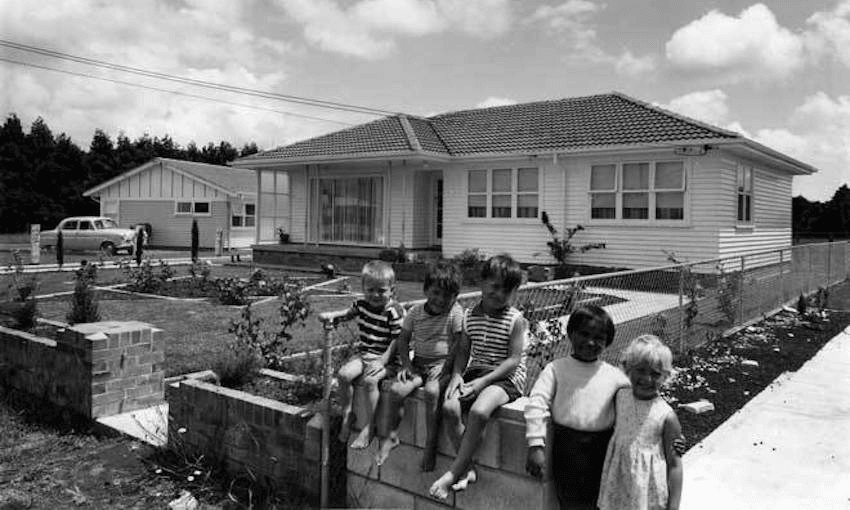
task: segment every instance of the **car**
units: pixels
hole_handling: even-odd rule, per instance
[[[69,217],[62,220],[55,229],[43,231],[41,235],[40,244],[41,248],[50,249],[56,246],[58,234],[61,230],[63,239],[63,250],[98,250],[107,255],[113,255],[120,251],[125,251],[131,255],[134,249],[136,230],[121,228],[112,218],[97,216],[80,216],[78,217]]]

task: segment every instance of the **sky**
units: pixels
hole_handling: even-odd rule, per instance
[[[97,128],[111,135],[170,137],[180,145],[227,141],[238,147],[253,141],[264,150],[380,118],[374,114],[352,112],[198,86],[199,82],[372,108],[382,111],[424,115],[487,106],[619,92],[741,134],[820,169],[814,176],[794,177],[793,194],[820,201],[828,200],[839,186],[850,182],[850,0],[775,0],[758,3],[734,0],[568,0],[564,2],[492,0],[67,0],[0,0],[0,116],[17,115],[26,127],[41,116],[55,134],[64,133],[86,150]],[[102,65],[115,64],[184,80],[160,79]]]

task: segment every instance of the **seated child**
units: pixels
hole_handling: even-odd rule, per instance
[[[596,305],[587,305],[576,310],[571,314],[567,324],[567,332],[572,348],[571,355],[549,362],[541,372],[533,386],[525,409],[526,437],[529,444],[526,469],[532,476],[541,477],[545,469],[545,440],[547,433],[547,419],[552,418],[552,474],[561,508],[595,508],[603,462],[615,420],[614,397],[620,388],[628,387],[630,381],[621,370],[599,359],[600,353],[614,341],[615,325],[606,311]]]
[[[482,439],[485,428],[492,414],[498,407],[514,400],[523,394],[526,374],[524,349],[528,324],[520,311],[509,305],[522,281],[522,272],[518,263],[508,255],[498,255],[486,261],[481,273],[481,302],[465,313],[461,346],[454,361],[452,376],[447,388],[443,408],[448,432],[457,454],[448,471],[433,483],[429,490],[431,496],[444,501],[452,490],[462,490],[478,477],[471,465]],[[465,427],[462,418],[464,409],[469,409]]]
[[[450,356],[454,351],[459,339],[463,320],[463,310],[456,300],[461,284],[462,278],[457,266],[445,261],[440,261],[430,267],[424,281],[424,291],[427,302],[414,305],[405,316],[397,343],[401,368],[396,380],[391,383],[378,425],[380,444],[376,463],[381,466],[398,442],[397,428],[403,416],[404,411],[403,400],[418,388],[424,386],[426,413],[426,441],[420,466],[421,471],[428,472],[434,469],[443,395],[451,373]],[[414,358],[409,357],[409,347],[412,339]]]
[[[363,416],[359,421],[363,426],[360,432],[350,446],[356,449],[368,448],[372,438],[372,419],[378,405],[380,394],[378,384],[394,370],[393,363],[397,362],[395,355],[395,341],[400,332],[404,311],[401,305],[394,300],[395,275],[391,266],[383,261],[373,260],[364,265],[361,275],[362,286],[364,297],[355,301],[347,312],[337,322],[356,318],[359,331],[359,341],[356,354],[342,365],[338,372],[343,416],[342,428],[339,437],[341,441],[346,441],[351,424],[352,408],[357,409],[353,398],[361,392],[354,392],[354,386],[361,386],[366,395],[368,406],[368,416]]]
[[[616,396],[616,423],[613,436],[608,446],[602,473],[598,506],[600,510],[679,510],[683,477],[682,463],[673,443],[681,435],[681,426],[675,412],[659,395],[659,390],[672,371],[672,352],[656,336],[642,335],[633,340],[623,355],[622,365],[631,382],[631,389],[621,389]]]

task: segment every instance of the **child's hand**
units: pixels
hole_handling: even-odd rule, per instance
[[[479,394],[482,389],[482,385],[480,379],[475,379],[467,383],[462,384],[459,390],[459,399],[463,400],[475,398]]]
[[[368,364],[364,372],[364,375],[369,376],[373,376],[377,374],[384,369],[384,363],[379,359]]]
[[[453,374],[447,386],[445,399],[459,398],[458,396],[461,385],[462,387],[463,381],[462,377],[458,374]]]
[[[545,451],[543,446],[531,446],[527,452],[526,470],[530,475],[539,479],[542,478],[546,468],[545,455]]]
[[[410,368],[404,367],[399,372],[397,376],[397,380],[402,383],[404,383],[412,380],[414,376]]]
[[[686,452],[687,446],[685,438],[682,434],[680,436],[674,439],[672,443],[674,451],[680,458]]]

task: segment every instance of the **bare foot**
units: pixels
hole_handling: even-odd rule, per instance
[[[427,449],[423,451],[423,456],[420,465],[420,472],[431,472],[435,469],[436,457],[436,452],[433,450]]]
[[[468,488],[469,484],[477,482],[477,472],[473,469],[469,469],[465,476],[452,485],[451,488],[455,491],[462,491]]]
[[[378,451],[375,456],[376,465],[381,466],[387,459],[391,451],[396,447],[397,447],[400,441],[396,433],[391,433],[390,437],[384,438],[380,438]]]
[[[365,426],[358,434],[354,441],[350,444],[350,448],[355,449],[364,449],[368,448],[372,441],[371,430],[371,426]]]
[[[448,497],[450,488],[455,480],[454,475],[449,471],[445,472],[438,480],[433,483],[429,490],[429,495],[439,500],[446,500]]]

